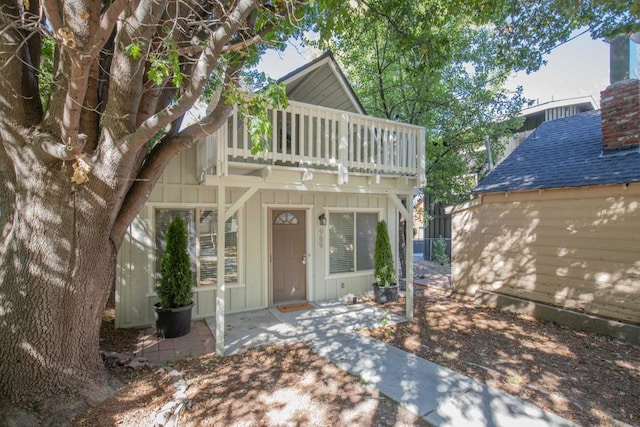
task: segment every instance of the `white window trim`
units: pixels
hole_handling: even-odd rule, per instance
[[[151,242],[148,267],[150,272],[148,286],[148,291],[145,297],[156,297],[157,293],[155,292],[156,244],[155,240],[156,230],[156,226],[155,209],[194,209],[196,212],[195,216],[196,226],[196,253],[199,253],[199,245],[198,232],[200,210],[217,210],[217,204],[203,203],[177,203],[153,202],[147,203],[148,215],[151,220],[151,231],[150,238]],[[242,288],[246,287],[244,279],[244,208],[240,208],[236,213],[238,224],[238,251],[237,255],[238,263],[238,281],[229,283],[225,282],[225,289]],[[197,284],[191,288],[194,293],[209,291],[218,291],[218,285],[213,285],[199,286],[200,278],[200,263],[198,257],[195,264],[197,269],[196,276]],[[229,208],[232,204],[226,204],[225,209]]]
[[[330,255],[329,251],[330,247],[329,240],[329,234],[326,230],[326,242],[324,251],[325,253],[325,280],[355,277],[372,275],[374,271],[373,269],[350,272],[330,273]],[[325,208],[324,212],[327,217],[327,223],[326,227],[329,227],[330,215],[332,213],[353,213],[354,215],[357,213],[377,213],[378,217],[377,221],[379,222],[383,217],[384,208],[353,208],[345,207],[346,208],[335,207],[331,208]],[[357,245],[354,238],[354,245],[355,249],[353,253],[357,253]]]

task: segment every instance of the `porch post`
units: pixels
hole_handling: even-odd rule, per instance
[[[407,223],[405,234],[406,274],[406,289],[405,293],[406,305],[406,316],[409,320],[413,320],[413,235],[412,231],[413,219],[413,194],[407,195],[407,206],[405,207],[399,197],[389,192],[388,197],[396,207]]]
[[[407,197],[407,206],[408,216],[406,219],[406,235],[405,239],[406,253],[406,289],[405,293],[406,303],[406,316],[410,321],[413,320],[414,295],[413,272],[413,194],[409,194]]]
[[[224,281],[225,265],[224,261],[225,253],[225,203],[226,199],[225,194],[225,187],[223,183],[220,183],[217,188],[217,217],[216,240],[217,273],[216,278],[217,283],[216,300],[216,330],[215,334],[216,348],[216,352],[219,356],[224,354],[225,310],[225,279]]]

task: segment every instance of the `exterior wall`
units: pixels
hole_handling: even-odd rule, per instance
[[[116,276],[116,327],[124,327],[148,325],[154,322],[153,306],[158,300],[154,291],[155,262],[153,212],[155,207],[215,206],[216,196],[215,189],[198,185],[195,167],[196,157],[195,150],[191,150],[175,158],[165,171],[149,198],[148,202],[131,225],[119,252]],[[194,305],[193,314],[196,318],[215,309],[215,290],[194,292]],[[227,292],[233,292],[230,288]]]
[[[452,281],[454,290],[473,295],[480,289],[627,322],[640,323],[640,202],[640,184],[616,185],[510,193],[487,194],[453,210],[453,240]]]
[[[242,312],[271,306],[270,275],[268,255],[270,242],[268,213],[270,209],[280,208],[305,209],[307,213],[307,245],[309,256],[307,264],[307,299],[317,301],[338,298],[348,294],[361,295],[369,291],[374,280],[372,272],[350,273],[335,275],[328,275],[328,226],[320,226],[318,216],[338,210],[378,212],[379,218],[388,221],[392,246],[398,248],[398,211],[386,194],[362,194],[341,192],[281,190],[273,188],[257,190],[239,211],[239,237],[240,241],[239,268],[241,283],[225,285],[225,313]],[[216,208],[217,186],[198,185],[199,178],[196,172],[196,148],[178,157],[167,167],[145,206],[131,226],[119,253],[116,281],[116,327],[132,327],[152,324],[154,320],[153,306],[157,301],[154,291],[155,250],[153,217],[155,208],[201,207]],[[215,315],[216,291],[214,287],[194,288],[194,319]],[[239,200],[248,188],[245,184],[233,186],[233,177],[225,178],[227,207]]]

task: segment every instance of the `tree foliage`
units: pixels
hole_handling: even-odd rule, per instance
[[[593,0],[497,1],[493,0],[488,8],[478,11],[483,22],[492,23],[501,46],[502,55],[517,58],[519,68],[530,72],[539,68],[544,62],[543,55],[571,38],[573,32],[579,29],[590,33],[593,38],[611,39],[621,34],[640,31],[640,7],[637,2],[630,2],[626,0]]]
[[[481,171],[486,162],[485,153],[477,148],[484,145],[484,136],[488,135],[495,141],[516,125],[509,120],[520,110],[523,100],[519,92],[511,94],[502,87],[513,66],[501,60],[493,31],[489,28],[476,25],[468,16],[451,13],[448,1],[412,2],[380,2],[368,2],[359,9],[349,10],[348,17],[335,24],[318,25],[322,35],[319,44],[324,48],[332,50],[343,64],[368,113],[425,127],[427,132],[427,192],[437,198],[448,200],[465,197],[475,181],[464,178],[469,174]]]
[[[466,198],[476,182],[474,177],[486,173],[486,152],[483,148],[485,137],[490,138],[494,159],[502,152],[501,137],[508,135],[520,124],[514,118],[524,103],[520,88],[511,94],[503,86],[512,71],[538,69],[543,62],[543,54],[569,38],[574,29],[585,26],[597,36],[608,35],[634,28],[637,17],[624,8],[624,2],[616,1],[567,2],[563,1],[459,1],[437,0],[406,2],[394,0],[365,0],[335,4],[333,12],[316,17],[316,29],[320,33],[319,46],[333,51],[344,67],[369,114],[423,126],[427,129],[427,192],[438,201],[453,202]]]

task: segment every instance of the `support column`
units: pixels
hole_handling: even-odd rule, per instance
[[[217,273],[216,278],[217,282],[216,301],[216,329],[215,333],[216,347],[216,352],[219,356],[224,354],[225,312],[225,281],[224,277],[225,269],[225,205],[226,199],[225,195],[226,191],[224,184],[221,183],[217,188],[217,217],[216,240]]]
[[[413,224],[413,194],[407,195],[407,206],[405,207],[398,196],[390,193],[388,197],[396,207],[407,223],[405,231],[406,269],[406,316],[409,320],[413,320],[413,248],[413,236],[412,232]]]
[[[406,291],[405,295],[406,301],[406,317],[411,321],[414,317],[414,300],[413,255],[413,194],[409,194],[407,197],[407,204],[408,218],[406,218],[406,235],[405,239],[406,259]]]

